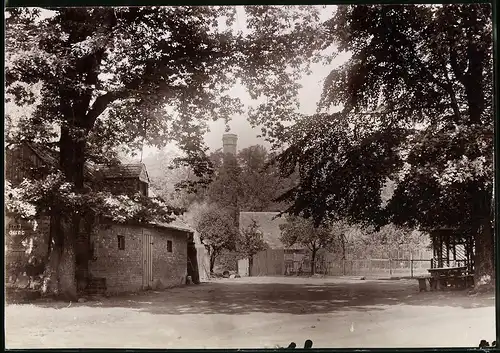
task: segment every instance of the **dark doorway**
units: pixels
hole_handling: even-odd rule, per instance
[[[195,243],[193,238],[193,234],[188,235],[187,252],[187,270],[188,276],[190,276],[194,284],[200,284],[199,272],[199,268],[197,258],[197,249],[196,251]]]

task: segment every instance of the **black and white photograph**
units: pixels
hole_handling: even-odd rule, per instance
[[[6,349],[75,348],[239,349],[496,347],[495,307],[494,75],[492,3],[447,4],[403,4],[43,7],[5,7],[4,183],[5,265],[5,345]]]

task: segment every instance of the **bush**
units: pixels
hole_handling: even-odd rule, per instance
[[[233,251],[229,251],[225,250],[227,251],[222,252],[218,258],[217,258],[215,266],[219,271],[237,271],[237,267],[238,253]]]

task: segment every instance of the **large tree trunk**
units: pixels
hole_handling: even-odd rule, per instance
[[[50,228],[48,246],[46,258],[46,265],[43,277],[43,284],[41,290],[43,295],[57,295],[58,291],[57,268],[58,270],[62,249],[62,243],[60,227],[61,227],[60,213],[56,210],[53,209],[50,218]]]
[[[495,249],[493,228],[494,216],[494,202],[492,194],[493,190],[489,191],[478,192],[477,202],[478,208],[482,217],[479,218],[478,226],[478,230],[475,235],[474,248],[474,281],[476,290],[483,290],[494,289],[495,269],[494,249]]]
[[[483,286],[493,286],[495,278],[494,253],[494,234],[489,219],[485,219],[481,227],[480,231],[477,232],[475,238],[475,243],[474,280],[476,289]]]
[[[209,255],[210,256],[210,260],[209,269],[211,276],[214,272],[214,270],[216,258],[217,257],[214,251],[212,250]]]
[[[85,284],[88,280],[88,261],[81,261],[82,258],[86,258],[85,254],[81,255],[82,251],[88,252],[87,246],[83,249],[78,249],[82,247],[77,245],[77,237],[80,235],[89,238],[85,231],[81,232],[81,212],[66,215],[69,222],[62,222],[62,217],[56,217],[54,221],[59,233],[58,237],[59,241],[54,242],[54,258],[51,262],[52,271],[55,272],[59,294],[65,298],[71,300],[76,299],[78,290],[77,281]],[[61,129],[61,135],[59,143],[60,151],[60,167],[65,176],[66,180],[74,184],[76,192],[84,192],[84,180],[85,146],[84,131],[75,128],[72,130],[64,125]],[[79,239],[78,245],[89,241],[87,239]]]
[[[59,214],[53,214],[51,221],[51,234],[52,241],[48,264],[45,270],[44,278],[44,283],[42,287],[42,292],[47,295],[52,295],[69,301],[73,301],[77,300],[77,290],[75,276],[75,244],[70,225],[66,224]]]
[[[73,301],[77,300],[77,284],[75,275],[76,265],[76,251],[74,241],[75,241],[74,236],[71,232],[65,231],[65,240],[60,259],[58,269],[58,278],[61,297],[66,300]]]

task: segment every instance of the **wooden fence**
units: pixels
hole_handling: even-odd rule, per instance
[[[413,277],[428,274],[427,270],[431,267],[431,260],[421,259],[348,259],[346,260],[330,261],[326,263],[320,262],[316,264],[316,273],[334,276],[374,276],[407,277]]]
[[[431,267],[431,259],[345,259],[347,260],[337,259],[339,260],[319,261],[316,262],[316,273],[331,276],[365,276],[369,277],[373,276],[382,277],[413,277],[427,274],[427,270]],[[280,249],[273,249],[261,252],[254,256],[251,272],[251,276],[269,276],[292,275],[308,275],[311,271],[311,265],[309,260],[291,260],[285,261],[284,251]],[[242,277],[248,274],[248,259],[238,261],[238,271]]]
[[[270,276],[283,275],[285,272],[284,249],[269,249],[264,251],[260,252],[253,257],[253,263],[251,271],[251,276]]]

